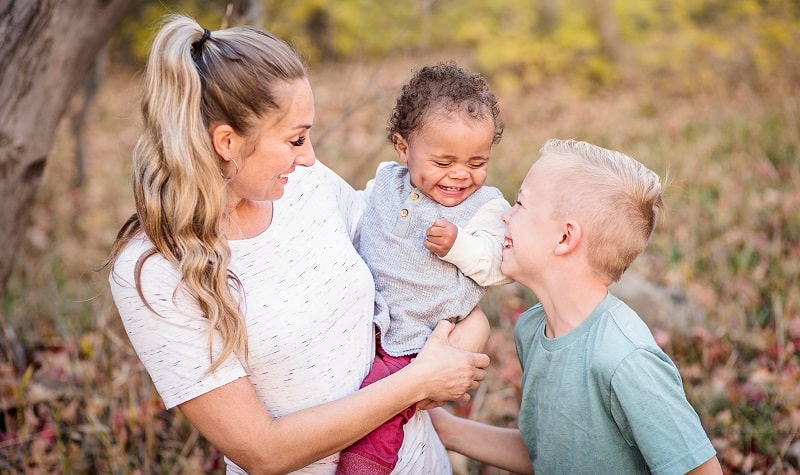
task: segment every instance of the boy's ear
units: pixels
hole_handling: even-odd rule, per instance
[[[406,156],[408,149],[408,145],[405,139],[398,133],[394,133],[392,137],[394,143],[394,147],[398,155],[399,159],[403,162],[407,162],[407,156]]]
[[[582,239],[582,227],[577,221],[571,220],[564,223],[562,230],[562,234],[559,242],[558,242],[554,251],[556,255],[564,255],[574,251]]]
[[[237,143],[238,136],[232,128],[232,127],[226,124],[222,124],[214,127],[211,132],[212,142],[216,152],[225,160],[238,156],[238,141]]]

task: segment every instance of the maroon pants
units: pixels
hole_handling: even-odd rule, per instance
[[[416,405],[407,408],[343,451],[336,471],[337,475],[389,474],[395,466],[398,460],[398,454],[404,438],[404,426],[416,411]],[[384,351],[380,343],[380,338],[376,336],[376,354],[371,370],[362,383],[362,388],[396,372],[409,364],[415,355],[409,355],[398,357],[391,356]]]

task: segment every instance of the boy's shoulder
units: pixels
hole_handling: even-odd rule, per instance
[[[526,341],[533,337],[536,331],[544,326],[546,321],[546,316],[541,303],[537,303],[526,310],[519,316],[515,325],[514,335],[517,340]]]
[[[649,328],[639,315],[624,302],[610,294],[607,298],[609,304],[599,322],[596,332],[599,347],[595,353],[595,367],[606,367],[612,374],[623,360],[638,361],[642,355],[646,361],[654,357],[659,360],[669,361],[669,358],[657,344]]]
[[[606,297],[607,305],[604,311],[609,326],[616,331],[610,333],[621,340],[626,341],[634,347],[641,348],[646,348],[656,344],[651,332],[649,328],[635,310],[634,310],[623,301],[610,293]]]

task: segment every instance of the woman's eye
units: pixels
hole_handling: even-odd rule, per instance
[[[293,146],[297,147],[302,146],[305,142],[306,139],[305,136],[300,136],[296,141],[292,141],[290,142]]]

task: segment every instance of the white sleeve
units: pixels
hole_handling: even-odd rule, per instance
[[[489,286],[509,283],[513,281],[504,276],[500,269],[502,258],[502,245],[505,234],[505,228],[501,214],[511,207],[504,198],[498,198],[485,203],[471,219],[463,229],[459,227],[457,237],[450,251],[442,259],[455,265],[466,275],[482,286]]]
[[[235,356],[229,356],[214,374],[210,374],[209,331],[208,320],[203,316],[196,303],[184,290],[174,291],[179,281],[178,271],[159,255],[152,256],[144,263],[141,274],[141,292],[150,309],[142,300],[134,283],[134,268],[139,257],[149,244],[135,239],[116,261],[109,277],[113,297],[123,323],[133,347],[149,374],[166,407],[171,408],[248,374]],[[222,347],[221,338],[215,333],[213,349],[215,356]]]
[[[365,209],[365,201],[362,196],[362,192],[356,190],[335,172],[320,161],[318,159],[313,167],[318,167],[323,174],[326,182],[330,187],[334,194],[333,198],[337,203],[348,229],[348,233],[353,243],[357,243],[359,237],[361,220]]]

